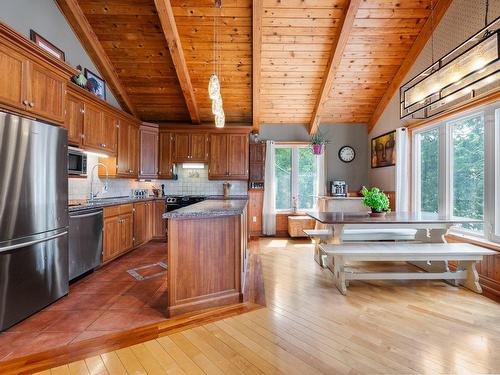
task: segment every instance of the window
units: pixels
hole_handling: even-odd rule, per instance
[[[500,242],[500,192],[500,156],[500,110],[497,103],[471,114],[458,116],[450,120],[437,123],[413,132],[413,209],[418,212],[435,212],[446,216],[463,217],[484,220],[482,224],[464,224],[453,229],[458,231],[483,237]]]
[[[276,195],[275,199],[276,205],[276,209],[280,211],[290,211],[295,209],[301,211],[305,211],[313,209],[315,201],[314,197],[317,191],[317,161],[311,149],[308,145],[278,145],[275,146],[275,163]]]

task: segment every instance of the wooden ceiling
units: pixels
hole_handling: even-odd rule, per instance
[[[381,111],[411,65],[408,59],[418,55],[430,35],[430,0],[223,0],[222,16],[220,21],[221,79],[226,122],[262,124],[304,124],[314,133],[319,123],[370,123]],[[213,0],[56,0],[85,47],[102,73],[122,105],[143,120],[162,122],[171,121],[214,123],[207,91],[209,77],[213,70]],[[439,21],[452,0],[439,0],[435,23]],[[103,65],[110,65],[103,71]]]

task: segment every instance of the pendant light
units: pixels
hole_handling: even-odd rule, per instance
[[[500,28],[500,16],[488,24],[488,16],[489,0],[485,0],[485,27],[436,62],[434,59],[434,13],[433,0],[431,0],[431,23],[432,27],[431,42],[431,51],[432,61],[430,66],[400,88],[400,118],[408,118],[423,119],[428,118],[458,105],[469,99],[492,92],[497,89],[500,81],[499,38]]]
[[[214,71],[211,76],[209,82],[208,91],[209,97],[212,101],[212,112],[215,117],[215,123],[216,127],[224,127],[225,123],[225,116],[223,108],[223,103],[221,93],[221,89],[219,77],[220,75],[220,57],[219,34],[219,19],[221,15],[222,4],[222,0],[214,0],[214,55],[213,57],[214,61]]]

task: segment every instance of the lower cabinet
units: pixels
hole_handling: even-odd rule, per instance
[[[105,207],[103,211],[104,215],[103,236],[103,262],[109,261],[133,248],[133,204],[125,204],[123,205]]]
[[[115,258],[134,248],[146,243],[154,239],[161,240],[165,240],[166,228],[165,221],[162,217],[165,209],[165,200],[155,200],[153,201],[137,202],[132,204],[128,204],[106,207],[104,209],[104,220],[103,263]]]

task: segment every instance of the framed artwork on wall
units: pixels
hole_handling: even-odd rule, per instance
[[[85,78],[87,79],[86,86],[87,90],[94,94],[103,100],[106,100],[106,84],[104,80],[96,74],[86,68],[85,69]]]
[[[371,139],[371,168],[378,168],[392,166],[396,165],[396,158],[395,141],[396,131],[392,131]]]
[[[37,45],[53,56],[63,61],[65,61],[65,53],[60,49],[41,36],[41,35],[31,29],[30,32],[30,39]]]

